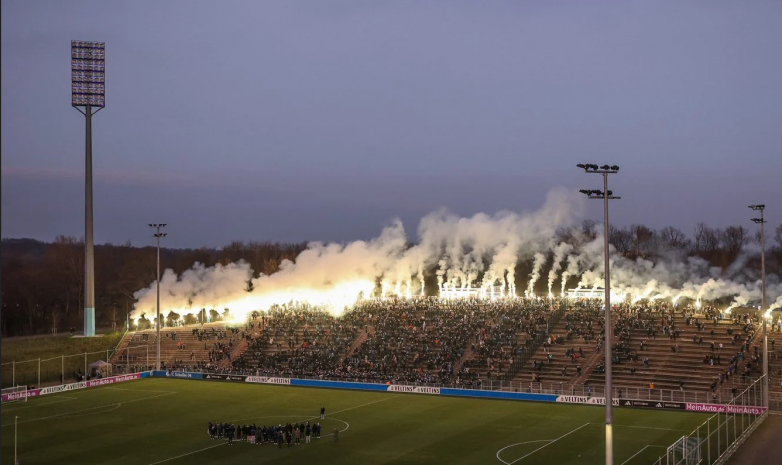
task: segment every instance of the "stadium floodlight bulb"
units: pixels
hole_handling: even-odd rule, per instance
[[[757,211],[758,210],[763,210],[765,207],[765,205],[761,204],[757,205],[750,205],[749,208]]]
[[[584,164],[578,164],[576,165],[578,168],[585,169],[586,167],[586,165]]]
[[[105,107],[105,43],[101,42],[71,41],[72,106],[89,106],[101,108]]]
[[[605,170],[609,170],[611,169],[609,165],[604,165],[600,167],[600,169]]]
[[[618,171],[619,169],[620,168],[616,165],[612,165],[611,168],[614,171]]]

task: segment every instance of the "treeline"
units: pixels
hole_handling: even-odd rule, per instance
[[[50,332],[54,328],[63,331],[71,327],[81,328],[83,319],[84,254],[83,242],[72,237],[58,237],[52,244],[30,239],[3,239],[0,275],[0,297],[2,304],[0,328],[4,336]],[[609,239],[618,252],[630,259],[667,260],[697,256],[722,269],[741,267],[747,278],[758,277],[759,254],[741,252],[758,249],[759,235],[754,227],[732,226],[723,229],[710,227],[701,223],[696,226],[692,238],[673,226],[657,230],[641,225],[610,229]],[[95,247],[95,295],[97,325],[123,327],[127,314],[133,309],[133,293],[148,286],[156,279],[156,249],[152,247],[135,247],[128,243],[122,245],[104,244]],[[305,243],[291,244],[235,241],[220,249],[161,249],[161,271],[169,267],[179,274],[190,268],[196,261],[211,266],[217,263],[226,264],[243,259],[250,264],[257,275],[275,273],[283,259],[293,260],[306,247]],[[782,275],[782,225],[766,229],[767,273]],[[561,229],[555,239],[576,245],[597,237],[600,225],[587,219],[576,227]],[[529,272],[529,263],[520,263],[516,279],[526,280]],[[545,292],[546,280],[538,280],[539,291]],[[523,289],[526,283],[516,283]]]
[[[60,236],[52,244],[30,239],[3,239],[0,275],[0,297],[2,304],[0,327],[3,336],[52,332],[53,327],[63,331],[71,327],[83,328],[84,273],[84,242],[75,238]],[[150,285],[156,278],[156,247],[135,247],[127,243],[123,245],[106,244],[95,246],[95,291],[96,325],[123,327],[127,315],[133,308],[135,292]],[[284,259],[293,259],[306,247],[306,243],[288,244],[235,241],[220,249],[177,249],[161,248],[161,273],[169,267],[179,274],[190,268],[197,261],[211,267],[217,263],[226,264],[242,259],[251,264],[256,273],[273,274]]]

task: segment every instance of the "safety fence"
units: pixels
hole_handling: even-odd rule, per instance
[[[691,433],[678,439],[675,443],[668,447],[665,455],[659,458],[655,465],[692,465],[696,464],[717,465],[725,463],[746,438],[767,418],[768,411],[761,407],[763,395],[761,377],[750,385],[727,404],[711,405],[696,405],[691,410],[714,414],[701,424]]]
[[[93,377],[99,373],[104,377],[119,373],[129,373],[149,370],[150,358],[148,346],[126,347],[122,358],[115,364],[110,363],[117,348],[99,351],[65,355],[48,358],[39,358],[21,361],[6,362],[0,365],[0,383],[3,388],[22,385],[41,387],[48,385],[61,384]]]

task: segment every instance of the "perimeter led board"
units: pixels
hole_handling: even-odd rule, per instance
[[[105,43],[99,42],[72,41],[71,54],[72,86],[72,106],[84,106],[105,107]]]

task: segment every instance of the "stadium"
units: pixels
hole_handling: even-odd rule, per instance
[[[36,2],[2,1],[2,253],[0,257],[0,455],[4,464],[68,464],[561,465],[766,465],[782,455],[782,254],[779,59],[781,2],[409,2],[297,1]]]
[[[604,369],[600,343],[603,320],[603,300],[580,298],[549,299],[520,297],[500,299],[418,297],[409,299],[362,300],[339,316],[307,304],[285,305],[251,313],[245,322],[210,322],[161,328],[161,370],[155,370],[156,330],[127,331],[110,355],[109,363],[88,364],[73,371],[74,380],[54,366],[64,362],[59,358],[27,371],[22,364],[13,368],[41,380],[41,385],[3,390],[3,455],[13,448],[15,416],[26,463],[77,463],[87,447],[93,463],[241,463],[247,460],[285,464],[315,459],[324,463],[398,462],[403,463],[600,463],[604,453]],[[758,366],[758,311],[734,309],[729,316],[709,308],[645,301],[614,306],[614,441],[616,464],[712,463],[751,433],[765,417]],[[771,408],[779,410],[782,405],[779,386],[771,392]],[[772,336],[780,331],[782,320],[770,324]],[[8,367],[3,365],[3,383],[9,378]],[[64,375],[65,384],[48,380]],[[228,424],[236,429],[228,440]],[[214,440],[207,432],[215,424]]]

